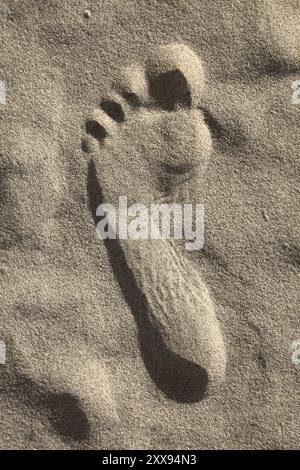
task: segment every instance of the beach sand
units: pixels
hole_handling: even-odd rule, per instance
[[[2,0],[0,7],[1,54],[0,65],[0,182],[1,186],[0,279],[0,449],[297,449],[300,442],[300,356],[299,285],[299,231],[300,93],[295,82],[300,79],[300,2],[296,0],[88,0]],[[190,252],[177,240],[100,240],[96,233],[98,204],[115,203],[125,194],[129,202],[149,205],[154,202],[204,204],[205,216],[204,248]]]

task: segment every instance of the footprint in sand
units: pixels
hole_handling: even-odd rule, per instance
[[[135,202],[149,204],[156,200],[187,202],[188,189],[193,187],[192,179],[203,173],[212,150],[211,136],[199,107],[204,84],[204,73],[201,61],[191,49],[182,44],[169,44],[154,51],[143,66],[133,66],[123,70],[110,97],[103,99],[99,107],[86,121],[87,138],[83,148],[92,155],[88,188],[93,188],[90,199],[94,217],[96,205],[104,201],[117,206],[119,196],[127,196],[129,205]],[[226,361],[225,348],[210,295],[198,271],[181,245],[173,240],[118,240],[105,240],[113,268],[137,322],[142,356],[148,371],[156,386],[169,397],[180,402],[200,401],[224,377]],[[98,195],[94,187],[98,184]]]

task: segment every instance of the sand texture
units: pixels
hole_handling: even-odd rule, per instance
[[[300,355],[293,350],[300,345],[299,289],[300,35],[300,0],[65,0],[2,0],[0,4],[0,206],[1,210],[0,257],[0,449],[297,449],[300,444]],[[129,204],[142,204],[150,210],[151,204],[203,204],[205,211],[204,247],[199,250],[188,250],[182,240],[98,239],[99,204],[118,204],[119,196],[126,196]]]

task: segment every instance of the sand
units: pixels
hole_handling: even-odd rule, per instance
[[[299,105],[294,81],[300,80],[300,1],[267,0],[246,1],[190,0],[45,0],[3,0],[0,5],[1,49],[0,74],[0,171],[1,177],[0,340],[7,352],[0,362],[0,449],[298,449],[300,437],[300,364],[293,349],[300,336],[298,304],[299,284]],[[179,240],[100,240],[96,233],[98,204],[115,203],[125,194],[129,203],[203,203],[205,210],[204,248],[189,252]]]

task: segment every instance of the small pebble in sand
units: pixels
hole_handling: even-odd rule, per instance
[[[264,209],[262,212],[263,217],[267,222],[269,220],[269,216]]]
[[[90,18],[91,16],[91,11],[87,9],[85,10],[84,11],[84,17],[86,18]]]

